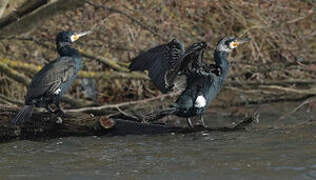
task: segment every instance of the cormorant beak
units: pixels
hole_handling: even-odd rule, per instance
[[[238,38],[234,41],[237,43],[238,43],[238,45],[246,43],[250,41],[252,39],[250,38]]]
[[[79,38],[92,33],[92,31],[87,31],[79,33],[77,35]]]
[[[249,42],[251,39],[249,38],[236,38],[236,39],[229,43],[229,48],[232,49],[236,48],[241,44]]]
[[[91,31],[86,31],[84,32],[76,33],[71,36],[71,41],[73,42],[79,39],[79,38],[89,34],[93,32]]]

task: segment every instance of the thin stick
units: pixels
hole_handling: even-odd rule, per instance
[[[66,112],[79,112],[94,111],[98,111],[106,109],[116,108],[116,109],[121,107],[128,106],[136,104],[148,103],[148,102],[161,99],[168,97],[172,97],[177,95],[181,92],[172,92],[174,93],[165,94],[155,97],[145,99],[141,100],[126,102],[115,104],[108,104],[100,106],[92,107],[86,107],[77,109],[73,109],[63,110]]]
[[[285,118],[285,117],[290,115],[298,111],[300,108],[309,103],[313,103],[311,102],[315,101],[315,99],[308,99],[306,100],[298,106],[292,110],[292,111],[285,114],[280,117],[276,122],[277,122]]]
[[[1,0],[0,3],[0,19],[5,11],[7,5],[9,1],[10,0]]]
[[[103,9],[111,12],[120,14],[126,17],[136,24],[143,28],[144,29],[145,29],[151,33],[155,36],[164,41],[167,41],[167,39],[163,37],[163,36],[159,34],[147,25],[144,24],[144,23],[130,15],[117,9],[111,8],[101,5],[97,5],[87,0],[85,2],[90,5],[96,8],[101,8]]]

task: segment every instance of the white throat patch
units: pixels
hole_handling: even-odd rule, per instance
[[[195,107],[200,108],[205,107],[206,103],[206,98],[205,100],[204,96],[201,95],[197,97],[194,105]]]
[[[61,92],[61,89],[59,88],[53,93],[57,95]]]

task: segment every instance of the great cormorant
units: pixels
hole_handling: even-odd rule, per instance
[[[22,123],[30,118],[32,114],[33,107],[44,107],[49,111],[56,114],[58,118],[59,123],[63,122],[62,121],[61,116],[64,114],[60,106],[60,100],[62,96],[75,79],[78,72],[81,67],[81,57],[79,52],[72,45],[73,42],[77,40],[81,37],[90,33],[90,31],[80,33],[70,32],[62,32],[58,33],[56,37],[56,41],[57,51],[60,56],[55,60],[44,66],[33,78],[28,88],[27,93],[25,97],[25,104],[24,106],[12,121],[14,124]],[[53,111],[55,110],[49,105],[56,104],[57,110]]]
[[[187,118],[188,126],[193,127],[190,117],[199,116],[202,126],[205,126],[203,118],[203,114],[212,100],[220,90],[222,86],[229,69],[229,63],[227,60],[227,54],[240,45],[251,40],[248,38],[225,37],[218,42],[214,54],[215,64],[208,64],[202,61],[203,59],[203,53],[206,46],[204,42],[194,44],[184,52],[183,46],[179,41],[173,40],[166,44],[155,47],[140,55],[134,58],[130,66],[130,70],[136,70],[141,71],[148,70],[150,77],[154,83],[162,92],[166,92],[171,89],[175,79],[178,76],[184,75],[186,86],[174,104],[167,109],[151,113],[143,117],[143,121],[153,121],[168,115],[174,115]]]

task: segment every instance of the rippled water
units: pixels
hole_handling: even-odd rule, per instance
[[[40,142],[28,141],[17,141],[9,143],[0,144],[0,179],[49,179],[176,179],[292,179],[316,179],[316,128],[314,123],[291,128],[254,127],[247,131],[227,132],[213,132],[207,133],[203,132],[183,135],[179,134],[171,134],[148,136],[89,137],[72,137],[48,140]]]

